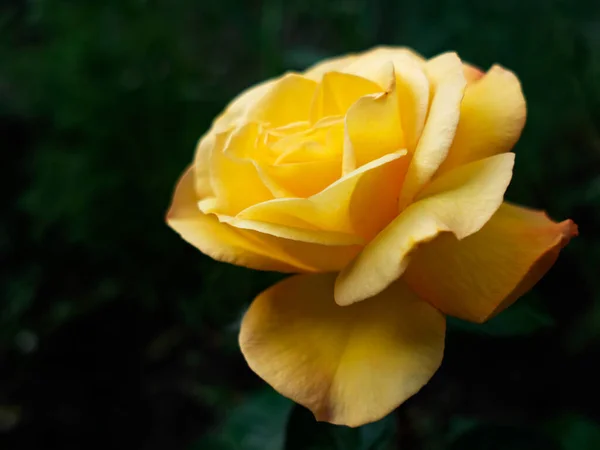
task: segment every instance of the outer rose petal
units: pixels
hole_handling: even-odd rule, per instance
[[[444,313],[474,322],[482,322],[509,306],[521,295],[528,291],[552,266],[560,251],[577,232],[577,227],[570,219],[560,223],[552,222],[544,213],[504,203],[480,231],[460,241],[449,233],[444,233],[431,242],[424,245],[415,252],[403,278],[418,294],[429,301]]]
[[[460,106],[466,84],[461,61],[455,53],[446,53],[428,62],[426,71],[433,84],[434,92],[428,116],[414,153],[412,162],[408,170],[400,198],[399,203],[401,209],[407,206],[438,169],[446,157],[453,141],[460,114]]]
[[[480,79],[485,73],[480,69],[479,68],[467,63],[463,63],[463,72],[468,84],[472,83]]]
[[[271,79],[250,87],[241,93],[233,99],[223,113],[214,120],[213,124],[212,131],[216,133],[225,131],[234,126],[239,125],[247,114],[262,97],[270,90],[277,79]]]
[[[440,168],[441,173],[463,164],[500,153],[510,151],[520,137],[526,118],[526,105],[519,79],[511,72],[499,66],[493,66],[483,77],[469,84],[467,88],[461,105],[460,119],[454,140],[446,159]]]
[[[243,128],[238,128],[234,132],[218,134],[215,138],[216,143],[212,150],[209,161],[210,167],[210,178],[215,200],[212,206],[216,212],[233,215],[251,205],[273,199],[273,195],[261,178],[253,161],[235,156],[232,152],[226,151],[226,146],[236,145],[240,146],[249,145],[244,142],[248,133],[242,133]]]
[[[292,276],[264,292],[256,298],[243,320],[240,336],[240,346],[249,366],[279,392],[312,410],[318,420],[355,427],[380,419],[418,391],[430,379],[441,363],[444,347],[445,317],[434,308],[417,297],[401,283],[396,283],[387,290],[366,302],[348,307],[338,307],[333,300],[334,274]]]
[[[167,223],[187,241],[209,256],[217,260],[255,269],[285,272],[315,272],[340,270],[353,258],[360,249],[358,246],[341,246],[333,247],[299,242],[278,238],[258,232],[238,229],[224,223],[219,222],[215,216],[203,214],[197,207],[197,199],[194,189],[194,171],[192,167],[184,173],[177,186],[167,217]]]
[[[335,295],[336,302],[341,305],[348,305],[368,298],[380,292],[401,276],[406,268],[409,260],[409,253],[415,249],[417,245],[431,240],[443,231],[450,231],[460,239],[464,238],[478,231],[485,224],[501,205],[504,193],[511,179],[514,160],[514,154],[509,153],[492,157],[460,167],[435,180],[420,194],[420,198],[406,209],[367,245],[354,261],[341,272],[336,282]]]
[[[210,157],[216,141],[215,133],[207,133],[199,141],[196,148],[194,160],[195,182],[195,188],[196,192],[200,198],[214,196],[214,191],[211,184],[210,165]]]

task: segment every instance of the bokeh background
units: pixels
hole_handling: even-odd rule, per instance
[[[485,449],[599,450],[600,438],[600,3],[595,0],[411,0],[105,0],[101,2],[33,0],[3,0],[0,4],[0,135],[1,161],[0,256],[2,260],[0,303],[0,449],[284,450]],[[485,69],[497,61],[520,75],[529,106],[528,124],[517,148],[517,166],[508,199],[546,210],[555,219],[573,218],[582,234],[569,245],[545,279],[516,305],[482,327],[451,321],[445,362],[430,384],[385,420],[356,430],[315,423],[310,413],[274,393],[247,368],[237,348],[236,335],[242,313],[253,297],[279,276],[216,263],[189,246],[164,224],[164,216],[176,178],[191,159],[196,141],[227,102],[243,88],[289,69],[301,69],[323,58],[382,44],[408,45],[427,56],[455,49],[464,59]]]

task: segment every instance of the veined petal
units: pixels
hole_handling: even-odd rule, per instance
[[[520,137],[526,118],[526,106],[525,101],[519,80],[513,73],[499,66],[494,66],[479,79],[471,83],[467,86],[461,106],[460,119],[454,140],[447,157],[438,173],[444,172],[460,165],[500,153],[510,151]]]
[[[431,240],[443,231],[450,231],[460,240],[480,230],[501,205],[504,193],[511,179],[514,160],[514,154],[501,154],[460,167],[435,180],[423,190],[417,200],[407,208],[366,246],[356,259],[340,273],[336,282],[335,297],[337,304],[348,305],[368,298],[380,292],[401,276],[407,267],[410,253],[420,244]]]
[[[446,157],[451,146],[460,117],[460,106],[466,84],[461,59],[454,53],[446,53],[428,62],[426,66],[427,75],[431,80],[434,91],[428,116],[414,153],[401,194],[399,204],[401,209],[407,206],[438,169]]]
[[[577,232],[577,226],[570,220],[555,224],[544,213],[504,203],[481,230],[460,241],[449,233],[444,233],[415,251],[403,278],[421,297],[426,299],[444,313],[474,322],[482,322],[509,306],[520,296],[529,290],[552,266],[560,251]]]
[[[382,156],[405,148],[405,141],[402,130],[393,63],[390,63],[379,70],[386,72],[390,84],[383,93],[362,97],[351,106],[347,112],[345,130],[347,139],[344,150],[344,171],[353,170]]]
[[[207,255],[217,260],[255,269],[283,272],[325,272],[339,270],[347,264],[360,250],[360,246],[337,246],[319,245],[278,238],[268,234],[240,229],[219,221],[216,216],[202,213],[198,208],[198,199],[194,190],[194,170],[192,166],[184,173],[177,186],[167,217],[167,223],[185,240]]]
[[[310,409],[318,420],[355,427],[380,419],[417,392],[427,383],[441,363],[444,348],[445,318],[441,313],[415,295],[401,283],[396,283],[382,293],[366,302],[348,307],[339,307],[333,300],[334,273],[291,277],[270,288],[255,299],[243,320],[239,340],[242,351],[250,367],[279,392]]]
[[[406,150],[389,154],[367,164],[343,177],[319,193],[308,198],[275,199],[252,206],[238,213],[237,218],[314,231],[320,230],[347,234],[369,239],[391,221],[397,214],[397,197],[406,168]],[[373,208],[374,201],[378,207]]]

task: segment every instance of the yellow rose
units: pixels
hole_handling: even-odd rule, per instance
[[[300,74],[291,73],[249,89],[233,101],[199,142],[193,164],[186,170],[177,187],[167,221],[186,241],[217,260],[257,269],[302,273],[281,282],[257,296],[242,322],[240,346],[249,366],[279,392],[312,410],[318,420],[355,427],[382,418],[426,384],[441,363],[444,348],[445,314],[480,323],[507,307],[536,283],[555,261],[561,248],[578,232],[572,220],[555,223],[543,213],[502,202],[512,175],[514,154],[510,152],[525,124],[526,108],[518,77],[498,65],[484,73],[462,62],[454,52],[426,60],[405,48],[378,48],[365,53],[328,60]]]

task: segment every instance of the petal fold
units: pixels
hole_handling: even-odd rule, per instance
[[[339,72],[329,72],[323,75],[322,80],[317,89],[313,101],[311,111],[311,120],[313,123],[324,117],[333,116],[344,115],[350,106],[360,98],[367,95],[381,92],[380,86],[374,82],[358,76]]]
[[[440,168],[439,174],[460,165],[500,153],[510,151],[518,140],[525,124],[526,116],[526,104],[519,80],[514,73],[496,65],[481,77],[468,85],[461,106],[460,119],[455,137],[446,159]]]
[[[403,278],[413,290],[446,314],[475,322],[483,322],[507,307],[532,287],[552,266],[560,251],[577,232],[577,227],[570,219],[556,224],[542,212],[504,203],[481,230],[462,240],[458,240],[449,233],[444,233],[415,251]]]
[[[441,363],[444,348],[445,318],[439,311],[420,299],[402,284],[398,282],[368,302],[346,307],[337,306],[333,299],[334,274],[292,276],[257,296],[243,319],[239,340],[242,351],[250,367],[262,378],[282,394],[310,409],[318,420],[354,427],[380,419],[418,391],[433,375]]]
[[[405,141],[403,133],[398,102],[398,94],[396,86],[394,68],[392,62],[380,68],[389,82],[385,92],[362,97],[349,108],[345,120],[345,131],[347,139],[344,150],[344,168],[345,172],[359,167],[382,156],[405,148]]]
[[[226,223],[220,222],[215,215],[202,213],[198,207],[198,201],[194,188],[194,171],[193,167],[185,172],[178,183],[167,217],[167,223],[185,240],[213,259],[255,269],[283,272],[319,272],[341,270],[361,249],[357,245],[334,246],[314,244],[279,238],[268,234],[236,228]]]
[[[252,109],[248,111],[248,121],[255,121],[259,123],[266,123],[274,127],[300,122],[308,121],[310,118],[310,114],[313,97],[317,88],[317,83],[299,74],[292,73],[288,73],[269,87],[262,98],[256,102]]]
[[[412,161],[409,168],[399,201],[399,205],[401,209],[405,208],[419,191],[432,177],[446,158],[451,145],[453,141],[460,116],[460,106],[466,85],[462,63],[459,57],[454,53],[446,53],[431,60],[425,66],[427,74],[432,83],[433,95],[426,122],[414,152]]]
[[[355,260],[340,273],[336,282],[335,295],[336,302],[341,305],[348,305],[372,297],[383,290],[403,274],[409,261],[409,254],[420,244],[431,240],[443,231],[450,231],[460,240],[478,231],[485,224],[501,205],[504,193],[511,179],[514,160],[514,154],[501,154],[460,167],[434,180],[421,192],[420,196],[368,244]]]
[[[397,199],[407,164],[406,151],[400,151],[383,156],[344,176],[321,192],[306,199],[300,198],[276,199],[251,206],[238,214],[236,218],[307,230],[337,232],[369,240],[397,215]],[[375,201],[378,208],[372,208]]]

